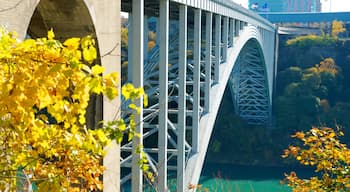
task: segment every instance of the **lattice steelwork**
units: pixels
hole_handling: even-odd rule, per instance
[[[156,45],[150,52],[147,60],[144,64],[144,88],[149,100],[149,106],[143,109],[143,138],[145,154],[149,162],[150,168],[157,180],[159,176],[158,170],[159,168],[159,163],[158,156],[159,150],[157,141],[159,129],[159,108],[160,104],[159,97],[159,55],[159,45]],[[179,68],[179,31],[178,26],[180,25],[179,21],[169,21],[173,25],[169,32],[168,79],[168,113],[167,124],[168,128],[167,133],[167,166],[169,170],[176,171],[177,167],[178,139],[179,134],[177,125],[178,121],[179,105]],[[123,145],[122,146],[122,155],[121,168],[131,168],[132,141]],[[187,75],[187,90],[193,90],[193,59],[188,60]],[[188,104],[186,108],[186,116],[190,118],[192,113],[192,108],[188,106],[193,104],[193,93],[186,93],[186,103]],[[191,148],[191,143],[185,140],[185,159],[187,159]],[[131,172],[127,170],[125,171],[130,173],[123,175],[121,182],[123,184],[131,178]],[[189,41],[193,41],[193,28],[189,28]],[[193,44],[189,45],[189,50],[193,50]],[[190,124],[187,129],[191,129]],[[156,187],[154,183],[150,183]]]
[[[141,173],[136,166],[139,155],[131,155],[137,144],[143,144],[145,153],[156,181],[150,184],[154,186],[157,191],[168,191],[167,181],[171,174],[177,181],[176,188],[177,192],[188,191],[187,187],[198,182],[209,140],[224,91],[241,45],[245,45],[249,38],[261,38],[261,36],[257,37],[259,25],[261,31],[268,31],[273,37],[274,27],[257,15],[250,15],[238,5],[228,0],[193,0],[189,1],[179,0],[134,0],[131,5],[130,1],[123,0],[122,4],[128,12],[134,9],[129,18],[129,46],[129,67],[128,72],[130,81],[143,85],[149,99],[149,106],[141,110],[140,121],[137,128],[142,138],[121,144],[122,185],[127,184],[131,180],[132,192],[138,192],[143,190]],[[239,65],[244,68],[252,67],[250,72],[248,68],[239,75],[243,78],[258,72],[263,78],[267,75],[264,70],[255,65],[248,63]],[[139,49],[147,45],[148,30],[156,31],[157,45],[149,52]],[[264,57],[249,43],[242,56],[253,62],[259,57]],[[258,98],[259,91],[244,90],[242,86],[239,93],[244,102],[249,100],[254,91],[252,98]],[[242,107],[242,114],[245,118],[253,114],[248,112],[252,108]],[[157,24],[151,28],[147,21],[147,17],[153,17]],[[255,83],[253,87],[246,85],[246,89],[261,89]],[[139,11],[145,10],[145,14],[136,14],[134,10]],[[144,4],[144,10],[137,2]],[[248,26],[248,22],[257,26]],[[273,51],[269,55],[273,58]],[[260,80],[254,77],[254,81]],[[264,86],[268,86],[266,80]],[[248,106],[248,103],[240,106]],[[137,50],[137,54],[132,53]],[[142,73],[138,73],[141,69]]]
[[[258,46],[257,42],[251,39],[245,46],[242,50],[240,55],[236,62],[235,66],[230,76],[230,82],[229,84],[233,100],[234,100],[235,112],[249,124],[256,125],[265,125],[269,122],[271,110],[271,106],[269,97],[269,93],[264,62],[262,52]]]

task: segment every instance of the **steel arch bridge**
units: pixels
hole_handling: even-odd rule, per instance
[[[137,117],[139,122],[137,129],[141,136],[121,146],[121,157],[116,146],[110,148],[104,162],[109,172],[104,174],[105,191],[119,191],[119,184],[125,185],[131,183],[131,190],[135,192],[142,191],[144,180],[142,173],[138,166],[141,155],[130,155],[142,143],[152,171],[156,178],[155,186],[158,191],[168,191],[168,181],[170,170],[176,171],[177,191],[187,191],[190,184],[197,185],[216,117],[226,86],[230,88],[236,112],[249,123],[268,126],[271,118],[272,93],[273,89],[277,56],[276,52],[277,36],[275,26],[260,16],[228,0],[57,0],[24,0],[14,1],[0,0],[4,9],[0,9],[0,23],[18,31],[20,37],[24,38],[27,31],[32,37],[45,36],[48,29],[54,26],[58,39],[95,33],[98,43],[101,62],[109,71],[119,71],[121,66],[113,65],[121,60],[116,46],[120,45],[119,22],[120,10],[129,13],[128,79],[136,86],[144,86],[149,98],[149,107],[143,108]],[[113,118],[120,105],[117,100],[110,103],[103,101],[103,118],[108,120]],[[157,44],[151,51],[147,51],[148,30],[156,30]],[[156,28],[152,29],[148,22],[152,16],[156,21]],[[120,161],[122,179],[118,182],[119,167],[114,166]],[[137,104],[142,107],[140,99]]]
[[[135,165],[138,159],[130,153],[137,144],[143,144],[146,155],[156,179],[155,187],[159,191],[167,191],[167,182],[169,171],[172,170],[177,173],[177,191],[187,191],[190,184],[197,184],[204,160],[210,137],[225,88],[229,86],[233,97],[236,113],[251,124],[267,126],[270,122],[271,114],[271,106],[276,57],[276,31],[274,26],[254,13],[249,11],[230,1],[196,1],[166,1],[157,1],[131,2],[122,0],[122,9],[129,13],[129,30],[132,35],[129,44],[129,74],[129,81],[139,86],[144,86],[150,101],[150,105],[144,109],[139,117],[141,123],[137,130],[142,134],[142,139],[132,141],[121,146],[122,185],[131,179],[132,191],[142,191],[142,175]],[[156,46],[150,51],[146,51],[149,30],[155,31],[157,38]],[[151,29],[148,21],[150,17],[157,22],[155,29]]]

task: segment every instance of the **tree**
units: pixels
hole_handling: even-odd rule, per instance
[[[338,37],[339,34],[346,31],[346,28],[345,30],[343,22],[335,20],[332,23],[332,37]]]
[[[278,73],[277,80],[277,86],[280,93],[283,91],[286,86],[292,83],[297,83],[301,81],[302,75],[302,69],[298,67],[290,67]]]
[[[66,40],[63,44],[54,39],[54,34],[52,30],[48,32],[48,38],[30,39],[20,42],[15,39],[15,33],[9,33],[1,28],[0,33],[0,159],[0,190],[13,190],[17,187],[21,189],[36,187],[38,191],[88,191],[102,189],[100,178],[104,169],[101,163],[104,153],[103,149],[113,138],[120,142],[124,132],[131,127],[130,135],[134,135],[132,129],[136,123],[131,120],[130,125],[126,125],[122,119],[107,123],[105,128],[86,127],[85,115],[89,100],[91,94],[105,94],[110,100],[118,96],[117,85],[117,73],[102,75],[104,68],[93,63],[97,55],[94,39],[89,36],[82,38],[73,38]],[[134,88],[131,84],[122,88],[122,94],[127,99],[134,99],[144,95],[143,88]],[[136,105],[130,104],[130,108],[137,110]]]
[[[285,150],[282,156],[284,158],[290,157],[296,159],[301,164],[307,166],[311,166],[315,168],[316,176],[306,179],[300,179],[294,171],[289,174],[286,174],[285,180],[290,187],[292,187],[293,191],[303,191],[307,192],[309,191],[322,192],[327,191],[331,192],[338,191],[338,192],[345,191],[349,191],[350,187],[350,149],[348,149],[346,145],[340,142],[339,137],[344,135],[340,129],[335,130],[327,127],[313,127],[312,129],[306,132],[298,132],[294,135],[291,136],[301,141],[300,145],[294,146],[289,146],[289,148]]]

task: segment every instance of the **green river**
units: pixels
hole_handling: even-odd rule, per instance
[[[279,183],[284,177],[284,173],[289,173],[294,170],[302,177],[309,177],[312,172],[308,170],[297,168],[271,167],[247,166],[241,166],[225,164],[205,164],[203,169],[201,178],[199,183],[202,185],[199,191],[218,192],[289,192],[292,190],[288,187]]]
[[[252,166],[245,166],[226,164],[220,164],[206,163],[203,168],[202,174],[199,182],[200,188],[198,188],[197,192],[291,192],[290,188],[284,185],[281,185],[280,182],[284,177],[284,173],[289,173],[294,170],[301,178],[308,177],[312,176],[312,171],[299,168],[272,167]],[[171,192],[176,191],[176,180],[170,179],[168,182],[168,187]],[[154,188],[146,185],[143,191],[146,192],[155,192]],[[127,192],[131,191],[130,188],[124,188],[121,192]],[[170,173],[169,176],[172,177],[176,175],[175,173]]]

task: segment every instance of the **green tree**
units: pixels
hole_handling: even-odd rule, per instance
[[[290,67],[278,73],[277,78],[277,85],[279,92],[283,91],[286,86],[292,83],[297,83],[301,81],[302,75],[302,69],[299,67]]]

